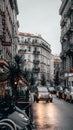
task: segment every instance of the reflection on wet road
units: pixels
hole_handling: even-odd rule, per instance
[[[73,113],[72,115],[73,111],[72,113],[73,109],[73,104],[68,103],[62,100],[60,100],[56,98],[55,98],[53,103],[48,103],[40,101],[39,103],[34,103],[33,106],[34,115],[34,119],[36,126],[36,130],[72,130],[73,128],[73,122],[72,124],[73,120]]]

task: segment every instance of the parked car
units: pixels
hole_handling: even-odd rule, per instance
[[[56,96],[59,98],[62,98],[63,88],[61,87],[60,86],[56,92]]]
[[[62,99],[66,100],[66,96],[69,91],[66,87],[63,91],[62,95]]]
[[[37,87],[37,91],[35,93],[34,97],[34,101],[38,102],[42,100],[45,100],[46,102],[50,102],[48,101],[52,102],[53,98],[52,94],[48,91],[47,87],[43,87],[39,86],[41,87]]]
[[[71,90],[67,92],[65,100],[68,101],[73,102],[73,90],[71,88]]]
[[[56,92],[54,87],[49,87],[48,89],[51,94],[55,94]]]

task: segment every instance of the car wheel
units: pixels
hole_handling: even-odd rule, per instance
[[[49,101],[50,100],[46,100],[47,104]]]
[[[65,101],[69,101],[68,100],[66,95]]]
[[[36,100],[37,103],[39,103],[39,100]]]
[[[66,96],[65,94],[64,99],[66,102]]]
[[[52,99],[49,101],[52,102]]]

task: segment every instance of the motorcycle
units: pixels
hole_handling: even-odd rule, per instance
[[[11,127],[11,122],[10,124],[9,120],[14,122],[15,126],[16,126],[17,130],[29,130],[28,127],[30,125],[30,121],[28,116],[26,115],[25,110],[22,111],[21,109],[16,106],[15,106],[13,102],[8,102],[8,103],[4,101],[0,102],[0,120],[1,118],[0,124],[1,122],[0,127],[3,127],[3,122],[5,124],[6,122],[6,126],[7,128],[9,124]],[[6,129],[3,130],[9,130],[8,128]],[[0,128],[0,130],[2,129],[2,130],[4,129],[2,128]],[[14,128],[13,130],[15,130]]]

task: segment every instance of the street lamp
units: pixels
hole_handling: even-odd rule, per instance
[[[15,88],[16,89],[17,89],[17,85],[18,85],[17,81],[14,82]]]
[[[14,84],[17,85],[17,84],[16,80]]]

